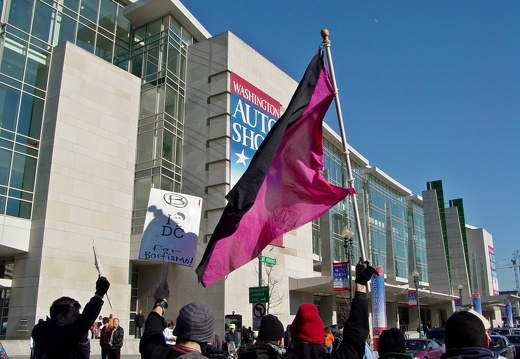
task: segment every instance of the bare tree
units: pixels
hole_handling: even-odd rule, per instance
[[[267,286],[269,289],[269,301],[266,308],[266,314],[276,314],[271,312],[273,309],[281,305],[285,299],[286,295],[284,290],[279,288],[282,283],[283,285],[283,278],[276,274],[276,265],[267,265],[266,263],[262,263],[262,286]],[[258,268],[254,267],[257,274],[259,273]]]

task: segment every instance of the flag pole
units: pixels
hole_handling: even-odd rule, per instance
[[[353,190],[350,195],[351,195],[354,212],[356,227],[358,235],[360,255],[364,260],[368,259],[366,255],[361,224],[358,207],[357,198],[354,186],[354,177],[353,177],[350,159],[350,152],[348,148],[344,126],[339,96],[330,49],[329,31],[326,29],[322,29],[321,34],[323,40],[322,44],[326,51],[331,80],[334,90],[334,97],[340,132],[347,173],[347,181],[349,188]]]

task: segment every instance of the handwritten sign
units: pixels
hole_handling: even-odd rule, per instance
[[[139,258],[193,267],[195,259],[201,216],[202,198],[184,194],[155,189],[151,189],[139,255]]]

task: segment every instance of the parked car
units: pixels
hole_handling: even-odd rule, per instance
[[[444,345],[445,332],[445,328],[432,328],[425,333],[425,338],[434,340],[440,345]]]
[[[490,335],[490,341],[489,350],[493,351],[497,359],[499,355],[510,359],[516,359],[516,351],[514,346],[512,345],[507,337],[499,335]]]
[[[440,359],[441,355],[445,353],[445,348],[437,343],[435,340],[426,338],[421,338],[419,339],[407,339],[405,342],[406,353],[413,354],[416,359]]]
[[[511,334],[516,335],[520,335],[520,328],[513,328],[513,333]]]
[[[516,352],[516,359],[520,359],[520,334],[512,334],[514,335],[510,335],[506,336],[507,338],[510,342],[515,348]]]
[[[507,327],[504,327],[500,328],[494,328],[493,327],[492,332],[499,334],[498,335],[506,336],[504,335],[509,335],[513,334],[512,329]]]

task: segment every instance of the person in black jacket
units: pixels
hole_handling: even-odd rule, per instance
[[[123,345],[124,337],[124,332],[123,328],[119,324],[119,318],[114,318],[113,321],[114,326],[113,327],[110,334],[110,338],[108,344],[109,349],[108,352],[108,359],[120,359],[121,355],[121,349]]]
[[[103,303],[103,297],[108,291],[110,284],[105,277],[98,277],[96,284],[95,296],[91,298],[80,315],[81,304],[73,298],[67,297],[63,297],[59,298],[53,302],[50,308],[50,317],[45,321],[39,323],[34,327],[31,335],[35,344],[34,350],[36,359],[40,359],[44,358],[49,359],[66,359],[89,358],[90,354],[90,343],[88,337],[89,329],[100,313]]]
[[[143,314],[142,310],[139,310],[137,314],[136,314],[134,318],[135,324],[135,337],[136,339],[140,339],[142,335],[142,329],[145,322],[145,318]]]
[[[365,342],[369,333],[368,310],[368,303],[366,298],[367,284],[373,275],[378,275],[377,271],[372,267],[368,261],[363,262],[361,258],[356,267],[355,292],[349,316],[345,324],[343,339],[337,349],[332,355],[328,354],[323,344],[324,340],[323,323],[320,318],[316,307],[312,304],[302,304],[298,310],[297,314],[289,328],[292,342],[291,347],[285,355],[285,359],[318,359],[330,357],[340,359],[357,359],[362,358],[365,352]]]

